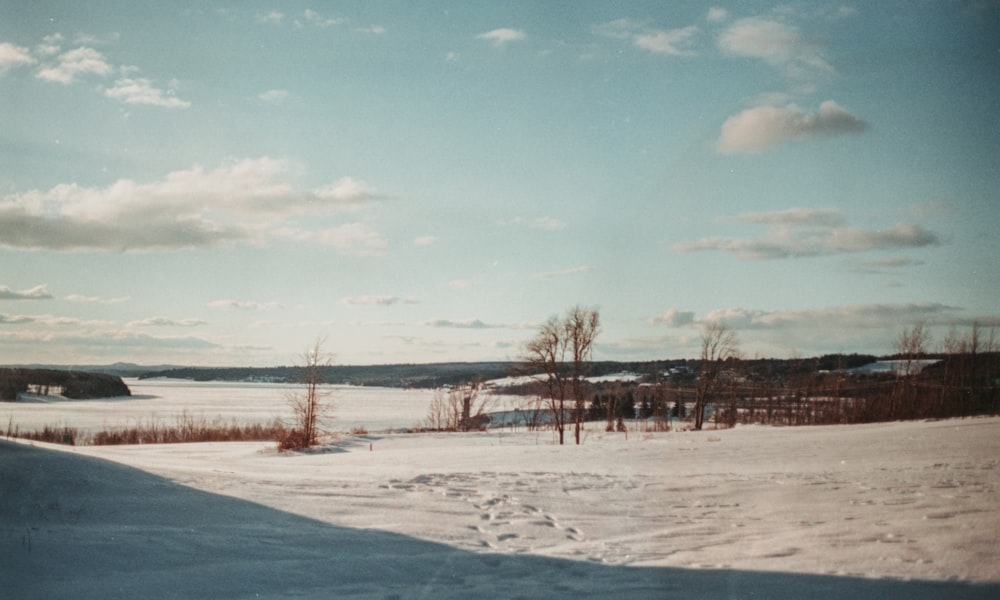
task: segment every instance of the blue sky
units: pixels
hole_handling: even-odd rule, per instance
[[[576,305],[599,308],[603,320],[594,358],[612,360],[695,357],[700,329],[720,319],[738,332],[744,355],[793,357],[835,352],[890,353],[901,328],[923,323],[939,343],[949,328],[1000,324],[1000,238],[997,234],[1000,142],[1000,11],[995,1],[883,1],[871,3],[531,2],[171,2],[0,2],[0,363],[164,362],[203,365],[289,365],[319,335],[340,364],[516,359],[541,322]]]

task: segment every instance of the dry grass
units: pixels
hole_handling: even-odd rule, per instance
[[[210,420],[204,417],[195,417],[184,411],[172,425],[154,421],[128,426],[105,429],[92,434],[83,433],[72,427],[46,425],[43,429],[23,432],[11,422],[8,423],[6,436],[67,445],[119,445],[243,441],[269,441],[286,439],[290,434],[287,428],[277,419],[269,424],[243,424],[218,418]]]

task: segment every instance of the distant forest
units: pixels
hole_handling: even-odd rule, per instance
[[[322,367],[323,381],[332,384],[405,388],[432,388],[465,384],[475,381],[485,381],[523,374],[523,362],[472,362],[468,363],[450,363],[371,365],[364,366],[338,365]],[[168,378],[202,381],[254,381],[284,383],[299,383],[305,381],[306,369],[297,365],[259,368],[247,367],[179,367],[145,372],[138,375],[139,379]],[[764,359],[743,361],[757,370],[765,371],[779,377],[786,374],[850,369],[875,362],[880,359],[874,355],[836,354],[807,359]],[[594,377],[626,372],[652,381],[678,370],[696,372],[700,362],[697,358],[638,362],[598,361],[588,363],[587,374]]]

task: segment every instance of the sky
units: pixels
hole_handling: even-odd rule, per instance
[[[317,338],[340,365],[519,359],[541,323],[576,306],[600,310],[601,326],[593,357],[599,361],[698,357],[701,331],[715,321],[737,331],[744,357],[805,357],[837,352],[891,353],[902,328],[924,325],[936,349],[950,329],[1000,325],[1000,196],[1000,4],[986,0],[912,0],[868,2],[316,2],[1,2],[0,7],[0,364],[160,364],[256,366],[295,364]]]

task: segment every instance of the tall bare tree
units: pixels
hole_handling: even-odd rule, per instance
[[[584,403],[583,379],[587,364],[592,354],[593,344],[599,329],[599,314],[597,310],[575,307],[567,313],[566,318],[550,317],[541,327],[538,333],[526,345],[523,367],[536,377],[543,389],[542,394],[551,412],[553,423],[559,437],[559,443],[563,445],[566,420],[566,401],[574,401],[575,440],[579,445]]]
[[[895,342],[895,348],[903,363],[902,375],[909,376],[919,371],[915,361],[921,358],[926,354],[930,339],[930,335],[923,324],[917,324],[909,328],[903,328]]]
[[[727,361],[739,358],[739,341],[736,332],[730,329],[723,322],[714,322],[707,325],[701,335],[700,371],[696,386],[695,411],[695,430],[701,430],[704,422],[705,408],[708,400],[716,395],[719,385],[720,377]]]
[[[581,428],[583,416],[585,411],[584,382],[585,372],[592,356],[593,345],[599,330],[599,314],[597,310],[584,308],[577,306],[570,310],[563,322],[564,330],[572,360],[571,389],[573,399],[575,403],[574,412],[574,428],[575,442],[578,446],[581,442]]]
[[[320,418],[330,409],[329,403],[325,401],[329,394],[322,390],[323,378],[323,368],[331,364],[332,358],[323,351],[324,339],[318,338],[303,354],[303,390],[287,394],[286,398],[293,411],[294,423],[291,431],[285,433],[285,438],[279,442],[282,449],[300,449],[312,447],[318,443],[320,431],[318,426]]]

